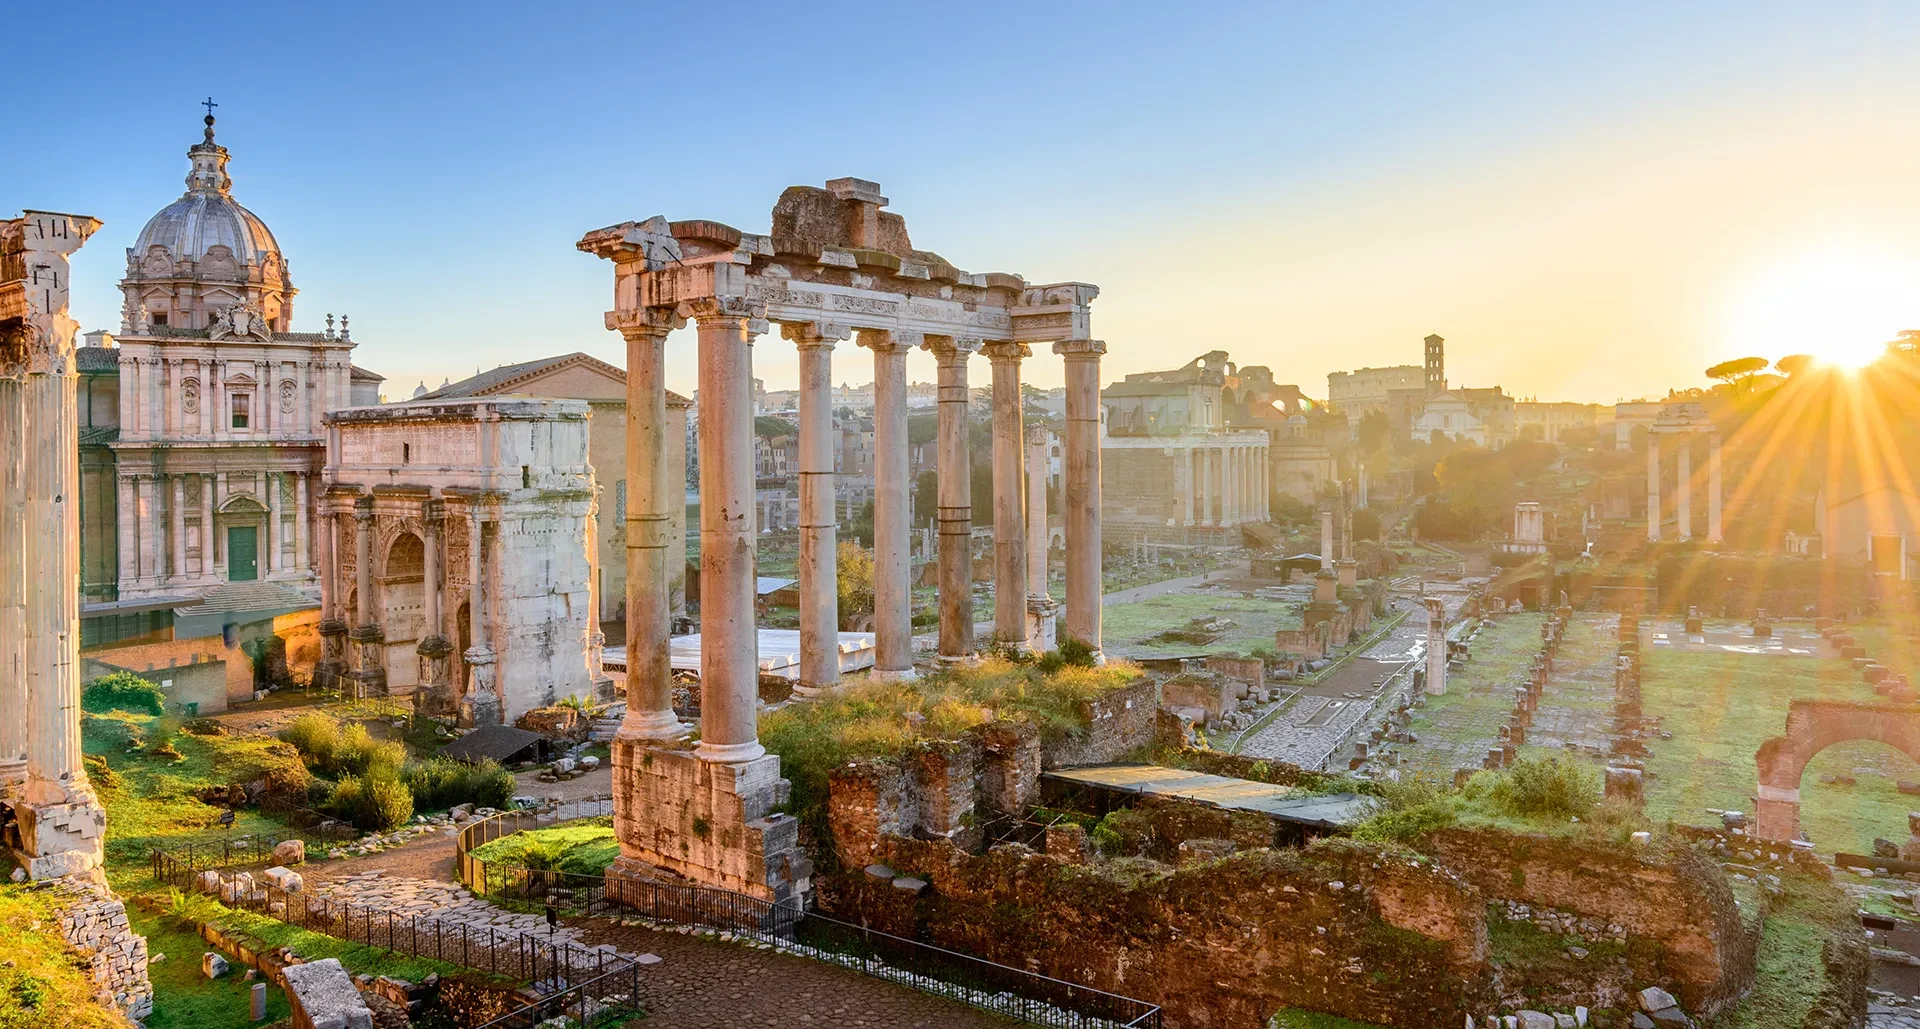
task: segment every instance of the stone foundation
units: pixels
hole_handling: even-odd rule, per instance
[[[612,745],[616,832],[623,852],[609,871],[609,877],[656,879],[663,871],[701,885],[725,889],[770,901],[804,900],[811,887],[812,863],[799,848],[797,818],[772,811],[788,799],[790,784],[780,776],[780,758],[770,754],[738,764],[701,761],[693,752],[616,738]]]
[[[15,852],[16,859],[34,880],[53,879],[85,873],[100,868],[104,859],[105,811],[83,779],[80,784],[67,786],[64,802],[35,804],[30,796],[13,804],[21,845]]]
[[[1042,761],[1047,768],[1112,762],[1152,742],[1160,703],[1158,682],[1143,676],[1138,682],[1106,693],[1082,705],[1082,720],[1088,727],[1084,734],[1047,744]]]
[[[51,887],[59,897],[61,935],[81,954],[90,972],[96,999],[134,1020],[145,1019],[153,1010],[153,991],[148,975],[149,956],[146,939],[131,930],[124,904],[106,887],[83,879],[65,879]]]

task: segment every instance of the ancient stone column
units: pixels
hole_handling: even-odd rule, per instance
[[[0,788],[9,792],[26,779],[26,717],[28,700],[25,662],[26,574],[25,531],[25,481],[27,452],[21,377],[15,374],[0,375]],[[129,526],[121,524],[123,540]]]
[[[338,516],[325,508],[323,499],[320,517],[319,545],[322,610],[317,630],[321,637],[322,653],[314,672],[314,684],[323,689],[344,689],[347,672],[345,640],[348,630],[341,602],[344,585],[340,577]],[[203,567],[211,568],[211,541],[203,537],[202,545]],[[210,505],[214,482],[209,476],[202,484],[204,505]]]
[[[875,454],[874,575],[876,655],[871,677],[877,681],[902,681],[916,678],[912,660],[910,570],[910,538],[911,508],[906,411],[907,392],[906,354],[919,340],[898,332],[860,329],[857,336],[858,345],[871,349],[874,357],[875,427]],[[1025,589],[1020,590],[1021,618],[1025,617]]]
[[[1660,491],[1661,483],[1658,435],[1650,430],[1647,437],[1647,453],[1648,457],[1647,474],[1647,536],[1650,541],[1658,541],[1661,537],[1661,512]]]
[[[25,363],[0,371],[20,375],[21,426],[25,448],[21,526],[24,597],[23,640],[27,782],[15,811],[19,826],[22,865],[35,880],[86,872],[102,864],[105,815],[82,765],[80,730],[79,593],[78,421],[73,340],[77,326],[69,314],[68,258],[100,224],[90,218],[27,211],[20,224],[21,259],[34,285],[24,290],[24,317],[10,340],[0,341],[0,353],[18,353]]]
[[[984,346],[992,367],[992,406],[995,562],[995,635],[1017,653],[1031,650],[1026,635],[1026,559],[1023,499],[1025,488],[1023,469],[1023,403],[1020,362],[1032,352],[1025,344],[997,340]]]
[[[501,713],[496,684],[495,656],[490,644],[484,536],[484,524],[478,507],[469,506],[468,515],[469,545],[469,631],[470,645],[463,657],[468,669],[468,679],[460,704],[459,723],[463,726],[480,726],[500,723]]]
[[[606,487],[596,482],[592,488],[585,525],[585,571],[588,587],[586,648],[585,663],[595,700],[613,701],[611,679],[604,672],[604,654],[606,639],[602,625],[600,574],[600,525],[601,497]]]
[[[968,359],[980,346],[979,340],[929,335],[925,345],[937,359],[937,518],[939,538],[939,659],[945,662],[966,661],[973,655],[971,450],[969,444],[969,407]]]
[[[738,298],[696,300],[693,306],[698,328],[699,439],[698,443],[701,504],[701,739],[695,754],[707,762],[735,763],[752,761],[766,752],[757,739],[758,676],[753,523],[754,482],[753,459],[752,337],[765,326]]]
[[[176,581],[184,580],[186,575],[185,556],[186,551],[185,502],[184,476],[170,475],[172,488],[169,509],[169,553],[172,578]]]
[[[1721,438],[1717,432],[1711,432],[1708,438],[1709,443],[1708,522],[1708,543],[1719,544],[1723,542],[1722,510],[1722,483]]]
[[[458,715],[458,700],[450,680],[450,658],[453,647],[446,635],[443,608],[443,572],[445,501],[435,498],[423,503],[422,520],[424,532],[424,576],[423,587],[425,632],[415,650],[420,659],[420,711],[433,717],[452,718]]]
[[[796,344],[799,366],[799,418],[798,433],[800,550],[798,568],[800,599],[800,664],[796,695],[811,696],[838,683],[840,666],[838,643],[837,522],[834,507],[833,409],[831,403],[833,348],[852,333],[847,327],[825,323],[783,324],[782,335]]]
[[[1426,598],[1423,602],[1428,616],[1426,642],[1426,673],[1425,692],[1430,695],[1442,695],[1446,692],[1447,660],[1446,620],[1444,602],[1438,598]]]
[[[355,653],[355,669],[353,675],[356,696],[361,698],[384,695],[386,691],[385,650],[384,629],[375,621],[377,608],[374,602],[372,572],[374,523],[373,496],[360,496],[354,501],[357,595],[356,625],[349,634]]]
[[[1059,605],[1049,596],[1049,538],[1046,492],[1049,464],[1048,431],[1044,425],[1036,423],[1026,426],[1028,586],[1026,600],[1029,620],[1028,638],[1035,651],[1051,651],[1058,647],[1057,617]]]
[[[1678,437],[1681,443],[1678,452],[1676,507],[1677,537],[1683,541],[1692,539],[1691,520],[1691,500],[1693,485],[1691,481],[1691,444],[1692,436],[1689,432]]]
[[[1320,550],[1321,568],[1322,572],[1331,572],[1333,568],[1334,554],[1334,516],[1331,508],[1326,508],[1321,511],[1321,545]]]
[[[684,323],[669,310],[642,308],[629,315],[608,315],[627,343],[627,398],[626,449],[628,484],[626,543],[627,709],[617,735],[632,740],[674,738],[688,731],[673,712],[670,655],[671,610],[669,557],[674,504],[684,504],[684,483],[668,482],[668,434],[664,345],[668,332]]]
[[[1054,343],[1053,350],[1064,358],[1066,394],[1065,399],[1066,436],[1064,442],[1065,470],[1063,498],[1066,553],[1066,634],[1091,648],[1097,661],[1102,655],[1101,603],[1102,599],[1100,384],[1100,358],[1107,347],[1099,340],[1068,340]]]

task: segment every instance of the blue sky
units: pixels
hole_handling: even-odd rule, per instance
[[[238,198],[272,225],[292,266],[298,327],[316,329],[327,312],[352,314],[360,364],[389,375],[389,393],[542,354],[582,350],[619,362],[622,344],[601,326],[612,270],[571,246],[586,229],[659,213],[764,231],[780,189],[849,174],[879,181],[920,245],[967,269],[1100,284],[1094,334],[1108,341],[1110,378],[1221,348],[1322,395],[1328,370],[1418,361],[1420,336],[1448,336],[1451,379],[1545,398],[1607,401],[1699,382],[1698,370],[1719,357],[1839,346],[1827,334],[1918,325],[1920,218],[1920,78],[1912,74],[1917,12],[1888,5],[1250,5],[422,4],[238,5],[225,9],[72,2],[25,15],[49,55],[33,115],[15,127],[35,148],[0,167],[9,204],[90,213],[107,223],[77,264],[75,303],[85,328],[117,328],[123,251],[149,215],[179,194],[204,95],[214,96]],[[793,355],[775,333],[755,349],[769,386],[792,384]],[[692,388],[691,334],[672,342],[675,385]],[[836,379],[870,379],[864,351],[837,351]],[[1840,306],[1886,313],[1831,325],[1823,313]],[[1057,361],[1036,358],[1028,378],[1057,384]]]

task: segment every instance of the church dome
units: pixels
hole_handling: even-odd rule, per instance
[[[165,248],[171,261],[202,261],[210,254],[226,257],[239,264],[279,266],[282,251],[264,221],[233,199],[226,169],[229,151],[213,142],[213,119],[208,116],[204,141],[189,148],[191,169],[186,179],[187,192],[152,217],[141,231],[130,251],[133,256],[144,259],[155,245]],[[224,256],[214,249],[224,248]]]

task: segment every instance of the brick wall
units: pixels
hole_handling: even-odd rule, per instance
[[[1048,768],[1107,763],[1151,744],[1154,738],[1156,713],[1159,707],[1158,682],[1144,677],[1136,683],[1107,693],[1085,704],[1081,715],[1088,727],[1082,735],[1046,744],[1043,750],[1043,765]]]

